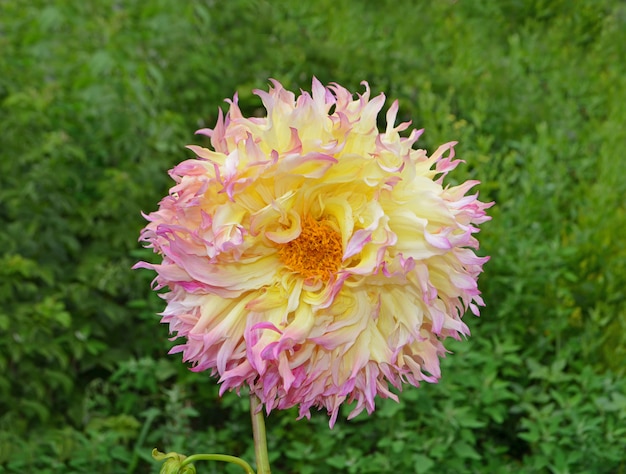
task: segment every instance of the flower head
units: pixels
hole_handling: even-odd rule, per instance
[[[396,100],[386,113],[387,128],[379,134],[377,116],[386,101],[383,93],[371,99],[368,83],[363,94],[355,96],[337,83],[326,87],[314,78],[311,93],[303,92],[297,97],[275,80],[268,91],[255,91],[268,111],[265,118],[245,118],[235,96],[225,117],[221,111],[215,128],[197,131],[210,138],[212,149],[193,145],[188,147],[197,157],[181,163],[169,172],[176,182],[142,231],[141,239],[163,257],[160,265],[141,262],[135,266],[155,270],[155,288],[169,287],[162,319],[183,343],[173,348],[197,371],[208,371],[219,378],[221,393],[247,385],[262,401],[267,411],[299,406],[299,415],[309,417],[311,407],[326,408],[334,425],[341,403],[357,401],[350,417],[375,410],[375,395],[397,399],[390,386],[401,389],[403,383],[436,382],[440,377],[439,358],[445,355],[442,339],[470,334],[461,316],[469,309],[478,316],[481,299],[476,280],[488,258],[475,256],[477,225],[489,219],[477,194],[466,194],[479,182],[471,181],[452,187],[443,185],[443,178],[461,162],[454,159],[454,142],[442,145],[431,155],[413,147],[422,131],[414,130],[402,138],[411,123],[394,124],[399,105]]]

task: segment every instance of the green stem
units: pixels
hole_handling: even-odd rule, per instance
[[[246,474],[255,474],[251,466],[246,462],[240,458],[228,455],[214,454],[196,454],[188,457],[181,463],[179,469],[183,468],[183,467],[196,461],[204,460],[207,461],[220,461],[233,463],[238,465],[242,467],[246,472]]]
[[[146,412],[146,420],[138,437],[134,447],[133,454],[131,460],[127,469],[127,474],[133,474],[136,470],[139,460],[140,447],[142,446],[148,434],[148,432],[154,420],[159,413],[159,410],[155,409],[151,409]]]
[[[250,404],[251,416],[255,449],[255,453],[257,468],[257,474],[271,474],[268,455],[264,417],[261,405],[261,402],[257,396],[251,393],[250,398]]]

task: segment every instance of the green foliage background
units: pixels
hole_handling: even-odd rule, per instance
[[[166,171],[189,154],[182,147],[199,140],[192,132],[215,123],[217,107],[237,90],[244,114],[259,113],[260,101],[250,93],[274,77],[290,89],[309,88],[312,75],[359,91],[362,80],[400,102],[400,114],[427,130],[419,145],[430,150],[442,142],[458,139],[457,153],[467,162],[452,179],[481,179],[481,198],[498,202],[480,236],[483,253],[493,256],[479,282],[488,305],[479,320],[468,316],[473,335],[468,341],[447,344],[454,353],[444,361],[441,383],[404,390],[399,404],[382,400],[374,415],[340,423],[330,432],[324,413],[296,423],[294,411],[272,414],[267,421],[273,468],[276,473],[501,472],[532,473],[626,473],[626,252],[624,244],[626,184],[626,2],[615,0],[358,1],[146,0],[0,1],[0,473],[148,473],[160,470],[150,457],[150,449],[231,453],[254,460],[246,399],[230,393],[219,399],[215,381],[187,371],[177,358],[168,356],[167,328],[157,324],[163,304],[150,290],[150,272],[130,272],[133,262],[153,257],[136,243],[144,211],[152,211],[170,186]],[[240,472],[232,466],[199,464],[199,472]]]

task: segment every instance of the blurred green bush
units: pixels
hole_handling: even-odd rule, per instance
[[[626,433],[626,339],[625,160],[622,155],[626,137],[626,4],[610,0],[439,2],[280,1],[113,1],[35,1],[0,3],[0,299],[0,472],[159,472],[149,457],[151,449],[226,452],[253,458],[246,401],[231,394],[219,399],[214,380],[189,372],[173,357],[167,357],[167,329],[157,324],[162,302],[149,289],[150,273],[129,271],[135,261],[152,257],[135,242],[144,223],[138,211],[152,211],[170,186],[166,171],[185,157],[184,144],[202,141],[192,131],[213,124],[220,101],[238,91],[244,114],[258,114],[260,101],[250,93],[274,77],[290,88],[309,88],[312,75],[357,90],[362,80],[400,102],[400,114],[427,130],[419,145],[431,150],[442,141],[459,140],[457,152],[467,162],[455,179],[480,179],[483,200],[498,201],[481,235],[482,251],[492,257],[480,282],[488,305],[481,319],[468,321],[474,336],[466,343],[449,343],[455,354],[445,360],[442,383],[404,391],[399,404],[382,400],[376,413],[327,429],[325,415],[297,423],[293,412],[273,414],[267,422],[274,471],[287,473],[484,472],[616,473],[625,471]],[[202,472],[237,472],[233,467],[205,465]]]

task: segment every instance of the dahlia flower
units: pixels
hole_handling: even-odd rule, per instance
[[[484,210],[491,206],[469,192],[479,181],[469,181],[456,186],[443,186],[444,177],[461,162],[454,158],[454,142],[444,144],[428,157],[425,150],[412,148],[423,130],[400,135],[411,123],[395,124],[399,102],[394,102],[386,113],[386,129],[379,134],[377,116],[386,101],[383,93],[371,99],[367,82],[364,93],[356,96],[336,83],[326,87],[314,78],[311,93],[303,92],[297,97],[274,80],[268,91],[254,91],[262,101],[268,116],[246,118],[241,114],[236,94],[225,117],[220,109],[216,127],[196,132],[209,137],[212,149],[194,145],[187,146],[197,157],[181,162],[169,172],[175,183],[156,211],[144,216],[149,222],[139,238],[163,258],[160,264],[141,262],[134,267],[155,270],[155,289],[170,288],[162,297],[168,302],[161,319],[182,342],[170,351],[181,352],[194,371],[208,371],[219,378],[220,394],[246,386],[259,398],[267,411],[299,406],[299,417],[310,417],[310,408],[327,409],[333,427],[342,403],[356,402],[348,418],[375,410],[375,397],[398,399],[390,388],[436,381],[441,377],[439,359],[446,353],[442,340],[470,334],[462,318],[467,309],[478,316],[482,302],[476,280],[488,258],[475,255],[477,225],[489,219]]]

